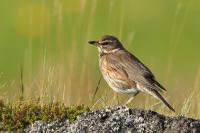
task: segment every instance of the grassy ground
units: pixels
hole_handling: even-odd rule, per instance
[[[73,122],[80,113],[89,111],[89,108],[83,105],[71,106],[66,106],[63,104],[59,102],[43,103],[38,99],[33,99],[24,101],[23,100],[7,104],[6,104],[2,101],[0,101],[0,131],[4,130],[8,130],[9,131],[18,129],[23,128],[28,125],[29,125],[35,121],[39,120],[47,122],[60,119],[64,119],[68,118],[69,122]]]

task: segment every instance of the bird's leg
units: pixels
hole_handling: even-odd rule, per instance
[[[125,104],[126,105],[128,105],[134,98],[138,93],[139,92],[135,93],[132,97],[131,96]]]
[[[134,98],[134,96],[131,96],[125,104],[126,105],[128,105]]]

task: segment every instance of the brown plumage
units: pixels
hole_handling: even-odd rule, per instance
[[[155,79],[155,78],[152,72],[141,62],[133,55],[124,48],[121,43],[116,37],[108,35],[104,35],[106,36],[101,37],[101,39],[97,41],[91,41],[88,43],[96,45],[98,47],[99,55],[99,63],[100,69],[104,78],[112,89],[120,93],[128,93],[133,94],[133,96],[137,95],[141,91],[149,94],[162,101],[170,110],[175,111],[168,103],[160,94],[159,92],[166,89]],[[132,97],[129,102],[133,99]]]

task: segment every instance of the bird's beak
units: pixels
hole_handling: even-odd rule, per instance
[[[97,45],[98,43],[98,41],[91,41],[87,42],[93,45]]]

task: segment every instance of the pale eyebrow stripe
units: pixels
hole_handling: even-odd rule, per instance
[[[116,42],[116,40],[112,41],[113,40],[104,40],[106,41],[102,41],[98,42],[101,44],[106,43],[112,43]]]

